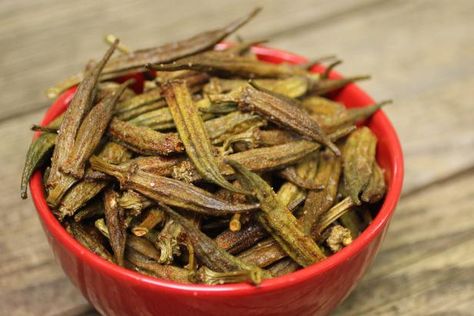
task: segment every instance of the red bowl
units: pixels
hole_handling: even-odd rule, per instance
[[[261,285],[238,284],[213,286],[199,285],[186,285],[145,276],[105,261],[83,247],[68,234],[51,212],[45,200],[42,176],[39,171],[34,174],[30,182],[31,194],[44,230],[56,258],[69,278],[95,308],[103,315],[220,315],[224,313],[228,315],[326,315],[345,299],[360,279],[373,260],[381,244],[401,193],[403,177],[403,160],[401,147],[396,132],[383,111],[379,111],[366,123],[379,138],[377,154],[378,163],[386,170],[388,189],[384,203],[371,224],[351,245],[321,262],[296,272],[280,277],[264,281]],[[351,84],[334,95],[334,99],[343,103],[348,107],[360,107],[375,103],[372,99],[355,85]],[[305,58],[283,51],[262,47],[255,47],[254,52],[263,60],[274,63],[287,62],[297,64],[307,62]],[[73,87],[61,95],[49,109],[43,119],[42,124],[46,124],[64,111],[75,92]],[[332,78],[341,77],[335,73],[331,73]],[[315,67],[314,71],[322,71],[322,67]]]

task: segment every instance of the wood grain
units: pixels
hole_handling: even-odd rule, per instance
[[[306,56],[323,55],[335,52],[346,62],[339,69],[345,74],[370,73],[374,79],[360,84],[377,100],[393,98],[396,102],[385,109],[399,133],[406,160],[406,184],[403,188],[408,191],[424,185],[451,172],[471,166],[474,160],[474,129],[472,109],[474,74],[474,41],[465,38],[474,28],[474,1],[456,1],[449,5],[442,1],[390,1],[336,21],[332,24],[298,33],[284,39],[276,39],[274,46],[296,51]]]
[[[4,92],[1,99],[0,121],[31,110],[43,108],[49,104],[44,92],[49,87],[59,81],[82,70],[88,60],[102,55],[106,47],[102,39],[104,35],[111,33],[120,37],[124,44],[132,48],[139,48],[159,45],[173,40],[185,38],[199,31],[219,27],[259,6],[266,8],[251,25],[244,28],[239,32],[244,38],[265,39],[285,30],[291,29],[306,23],[329,20],[333,16],[348,12],[359,6],[378,2],[374,0],[344,0],[331,3],[320,0],[316,1],[306,0],[295,2],[283,0],[261,0],[257,1],[245,0],[226,1],[224,7],[222,1],[210,0],[195,2],[179,0],[175,1],[139,1],[135,0],[117,1],[98,1],[92,0],[74,1],[51,0],[34,2],[33,1],[0,1],[0,70],[0,82]]]
[[[342,304],[335,315],[470,315],[474,306],[474,255],[474,218],[471,213],[474,202],[474,170],[461,177],[433,187],[417,194],[402,199],[393,220],[382,249],[374,263],[373,267],[347,301]]]
[[[472,38],[474,3],[470,1],[303,1],[227,1],[225,6],[214,0],[191,6],[185,1],[92,1],[70,2],[54,0],[34,2],[24,0],[0,2],[0,81],[2,88],[0,123],[0,161],[2,165],[0,240],[0,315],[94,315],[88,304],[66,278],[54,261],[31,202],[20,200],[18,188],[23,159],[31,139],[30,125],[39,121],[48,102],[42,94],[46,88],[59,79],[78,70],[88,58],[99,56],[105,48],[100,39],[103,34],[115,33],[130,47],[146,46],[188,36],[197,30],[218,26],[260,4],[265,6],[264,13],[251,25],[240,32],[247,38],[273,38],[271,46],[287,49],[309,57],[337,53],[346,61],[341,70],[344,74],[371,73],[375,78],[361,86],[377,99],[394,98],[396,102],[386,110],[400,135],[406,158],[406,178],[404,195],[384,245],[372,269],[357,289],[337,311],[336,315],[467,315],[473,309],[474,289],[471,281],[474,276],[472,197],[474,186],[474,129],[472,107],[474,96],[474,45]]]

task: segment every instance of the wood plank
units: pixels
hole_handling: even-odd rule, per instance
[[[295,34],[288,33],[284,36],[295,36],[295,41],[279,37],[274,45],[314,56],[340,51],[347,63],[342,69],[344,73],[373,72],[376,80],[363,85],[378,98],[395,97],[398,103],[387,110],[398,129],[404,146],[407,166],[406,192],[420,191],[407,197],[408,201],[423,196],[405,211],[405,201],[401,204],[386,243],[369,277],[341,308],[340,313],[350,313],[352,309],[380,314],[385,312],[395,314],[395,309],[410,311],[435,296],[435,311],[464,311],[471,307],[472,291],[462,281],[472,275],[472,257],[465,258],[472,250],[472,233],[466,230],[472,226],[472,220],[466,212],[469,202],[457,203],[466,196],[461,194],[472,182],[471,176],[466,180],[449,182],[450,189],[446,191],[433,187],[428,190],[435,193],[425,195],[422,187],[472,166],[474,137],[470,107],[474,79],[472,75],[472,43],[465,37],[469,34],[465,25],[472,26],[472,21],[467,18],[472,11],[471,3],[459,1],[454,3],[438,2],[423,3],[393,2],[374,6],[373,10],[356,11],[342,21],[337,18],[329,24],[313,24],[319,28]],[[30,201],[20,201],[18,197],[18,184],[22,161],[31,137],[28,126],[39,120],[42,110],[0,123],[2,178],[0,185],[1,218],[0,227],[0,306],[7,312],[15,311],[18,315],[49,314],[88,314],[85,301],[64,276],[53,260]],[[40,86],[48,86],[47,78],[58,78],[58,73],[51,73],[38,82],[30,81],[36,92]],[[410,297],[393,295],[404,289],[404,282],[410,282]],[[436,289],[438,283],[446,289],[449,302],[443,305],[441,299],[442,292]],[[425,221],[429,224],[421,228],[416,227],[416,240],[407,235],[416,224]],[[73,13],[63,4],[57,16],[65,19]],[[5,111],[18,99],[2,99]],[[105,19],[117,19],[109,17],[115,10],[104,5]],[[406,44],[415,29],[421,40]],[[443,52],[436,54],[431,53],[438,43],[443,43]],[[373,297],[383,297],[387,306],[376,305]],[[89,52],[84,43],[68,49]],[[441,203],[428,204],[428,197],[434,199],[446,196]],[[102,51],[100,40],[96,38],[95,56]],[[464,252],[465,266],[446,259],[458,260]],[[456,223],[442,212],[459,216]],[[42,31],[49,30],[48,21],[43,19]],[[15,86],[4,86],[6,96]],[[437,253],[450,247],[444,258]],[[78,65],[83,63],[82,57],[74,57]],[[454,230],[444,229],[445,217],[450,227]],[[434,278],[432,283],[422,283],[425,278]],[[11,9],[0,13],[5,16],[15,11]],[[395,32],[388,42],[386,32]],[[426,290],[415,285],[419,282],[426,285]],[[368,292],[371,287],[377,287],[379,292]],[[65,64],[51,71],[63,71]],[[130,44],[136,39],[129,31]],[[25,58],[38,62],[37,56]],[[398,230],[397,221],[405,222]],[[363,46],[369,39],[373,46]],[[24,304],[27,297],[36,298]],[[324,42],[324,47],[313,44],[319,42]],[[435,258],[436,264],[424,257]],[[5,68],[1,57],[1,70]],[[129,28],[136,27],[130,21]],[[41,10],[40,6],[29,9]],[[69,73],[75,66],[70,64]],[[49,71],[46,67],[39,70]],[[436,34],[432,40],[430,34]],[[456,248],[453,243],[461,245]]]
[[[473,89],[468,87],[474,84],[474,42],[467,38],[474,27],[474,2],[466,0],[447,3],[443,1],[392,1],[373,7],[330,24],[292,34],[277,40],[272,45],[301,53],[306,56],[315,56],[337,53],[346,62],[339,69],[345,74],[368,73],[374,75],[372,80],[360,85],[378,100],[394,98],[395,104],[385,109],[398,131],[406,159],[406,191],[413,190],[445,175],[471,166],[474,159],[474,129],[472,109]]]
[[[336,315],[469,315],[474,307],[474,249],[474,218],[471,213],[474,202],[474,170],[465,175],[403,199],[398,208],[383,246],[371,270],[352,294],[338,309]]]
[[[4,164],[3,180],[0,184],[0,191],[4,194],[0,195],[0,203],[4,206],[0,212],[2,219],[0,226],[0,249],[4,255],[0,259],[0,289],[9,289],[12,293],[7,296],[0,290],[0,302],[5,301],[6,307],[15,308],[17,302],[30,295],[43,295],[45,300],[32,302],[30,313],[34,310],[44,308],[42,301],[54,301],[59,289],[67,295],[66,299],[55,305],[55,312],[61,313],[67,310],[77,311],[77,305],[82,310],[84,302],[81,296],[69,283],[58,266],[54,263],[33,208],[31,201],[23,201],[19,199],[18,188],[21,166],[31,135],[27,128],[34,122],[39,121],[42,111],[37,111],[37,113],[12,120],[0,124],[0,137],[4,149],[0,154],[0,161]],[[438,171],[440,175],[448,176],[452,170],[448,159]],[[452,91],[450,87],[442,87],[438,92],[439,94],[453,97],[457,91]],[[453,85],[459,85],[459,89],[468,89],[474,82],[464,81]],[[407,259],[401,258],[398,254],[394,257],[390,257],[390,261],[404,263]],[[416,187],[414,177],[408,177],[406,185],[412,188]],[[408,102],[416,105],[424,103],[424,98],[416,98]],[[411,165],[416,156],[408,156],[406,161],[407,165]],[[452,148],[452,153],[446,157],[453,157],[457,154]],[[386,262],[375,265],[376,267],[386,266]],[[437,147],[437,142],[430,142],[431,146]],[[462,117],[470,112],[464,113],[458,111]],[[419,222],[420,218],[416,218],[413,223]],[[403,243],[399,246],[402,248],[407,247]],[[21,236],[14,233],[22,231]],[[426,244],[418,247],[425,248]],[[403,230],[399,235],[404,235]],[[420,167],[414,166],[414,170]]]
[[[26,150],[32,135],[28,129],[28,125],[39,120],[42,113],[39,112],[22,118],[24,121],[11,120],[1,125],[0,130],[2,149],[0,160],[2,164],[1,200],[0,249],[0,298],[1,314],[28,315],[49,315],[81,305],[88,303],[65,277],[61,269],[56,263],[50,250],[31,201],[21,201],[18,194],[19,174],[23,158],[19,153]]]
[[[43,91],[58,81],[80,71],[88,60],[102,55],[105,48],[101,38],[106,34],[113,33],[120,37],[127,46],[137,48],[152,46],[187,37],[201,30],[205,30],[221,26],[246,13],[256,6],[263,6],[265,9],[257,19],[239,33],[248,38],[265,38],[269,35],[294,28],[309,22],[330,20],[331,16],[350,11],[360,6],[378,2],[381,0],[346,0],[334,2],[305,0],[296,2],[281,0],[272,1],[232,0],[222,5],[222,1],[210,0],[196,2],[184,1],[152,1],[146,2],[134,0],[120,1],[100,1],[88,0],[79,2],[54,0],[36,2],[24,1],[1,1],[0,6],[0,68],[0,83],[3,88],[1,103],[0,121],[18,114],[45,107],[49,103]]]

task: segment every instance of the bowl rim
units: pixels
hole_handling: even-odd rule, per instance
[[[45,229],[45,233],[49,234],[70,252],[79,257],[99,272],[137,287],[146,287],[155,290],[161,290],[176,294],[192,296],[203,295],[219,296],[250,295],[256,293],[271,292],[282,288],[296,285],[322,274],[343,262],[349,260],[364,248],[381,233],[393,214],[401,194],[404,170],[402,149],[396,131],[383,111],[379,110],[372,119],[382,122],[386,133],[385,140],[390,144],[393,174],[385,199],[372,223],[354,240],[352,244],[322,261],[292,273],[264,281],[260,285],[256,286],[244,283],[217,285],[184,284],[143,275],[109,262],[94,254],[84,247],[69,234],[52,213],[45,200],[41,171],[37,170],[33,175],[30,181],[30,192],[38,214]],[[306,58],[286,51],[258,45],[251,49],[261,57],[273,58],[296,64],[301,64],[309,62]],[[73,87],[61,94],[48,109],[42,120],[41,124],[45,124],[61,113],[72,98],[75,88]],[[355,84],[351,84],[352,88],[368,105],[375,103],[368,95]],[[331,77],[338,78],[342,77],[336,72],[332,72]],[[39,137],[39,132],[36,132],[34,138]]]

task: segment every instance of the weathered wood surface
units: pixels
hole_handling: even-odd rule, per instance
[[[218,26],[260,4],[266,8],[261,16],[239,33],[247,38],[269,38],[274,46],[312,57],[336,52],[345,62],[340,69],[344,74],[371,73],[374,79],[361,85],[377,99],[394,98],[396,103],[386,110],[399,132],[405,152],[406,166],[405,192],[384,245],[373,267],[352,295],[336,311],[336,315],[423,315],[430,314],[469,315],[474,307],[474,221],[472,216],[474,181],[474,116],[471,109],[474,96],[474,45],[472,38],[474,6],[472,1],[232,1],[204,1],[192,6],[186,1],[120,1],[89,1],[73,2],[47,0],[39,2],[23,1],[4,1],[0,3],[0,81],[2,88],[0,127],[2,178],[0,185],[1,222],[0,227],[0,315],[89,315],[94,313],[76,289],[71,285],[53,259],[31,202],[19,200],[18,185],[22,162],[31,137],[28,127],[39,120],[48,102],[42,93],[53,82],[79,70],[88,58],[99,56],[104,48],[100,38],[107,33],[118,34],[130,47],[140,47],[187,36],[196,30]]]
[[[375,261],[371,270],[350,297],[339,308],[336,315],[466,315],[472,314],[474,295],[474,220],[472,215],[474,202],[474,168],[460,176],[434,185],[421,192],[406,195],[402,200],[394,217],[381,252]]]

